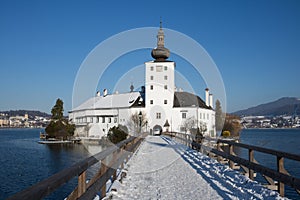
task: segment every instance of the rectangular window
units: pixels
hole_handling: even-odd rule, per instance
[[[153,90],[153,85],[150,85],[150,90]]]
[[[150,100],[150,104],[153,104],[153,100]]]
[[[151,65],[150,70],[153,71],[154,69],[153,65],[152,67]]]
[[[117,123],[117,117],[114,118],[114,123]]]
[[[93,123],[93,117],[90,117],[90,123]]]
[[[105,117],[102,117],[102,123],[105,123]]]
[[[156,119],[161,119],[161,113],[156,113]]]
[[[183,112],[182,115],[182,119],[186,119],[186,113]]]
[[[164,80],[167,80],[168,77],[166,76],[164,76]]]
[[[164,104],[167,104],[167,100],[164,100]]]
[[[164,85],[164,89],[167,90],[168,89],[167,85]]]
[[[164,66],[164,70],[166,71],[167,70],[167,66]]]
[[[96,123],[99,123],[99,117],[96,117]]]
[[[207,120],[209,120],[209,114],[207,114]]]
[[[108,118],[108,123],[111,123],[111,117]]]
[[[153,80],[155,78],[152,76],[150,76],[150,80]]]
[[[198,118],[202,119],[202,113],[200,113],[200,117]]]
[[[156,72],[162,72],[163,71],[163,67],[161,66],[156,66]]]

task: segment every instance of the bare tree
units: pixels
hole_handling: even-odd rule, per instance
[[[185,132],[186,133],[191,130],[191,129],[196,128],[197,124],[197,120],[193,117],[191,117],[187,118],[183,123],[183,127]]]
[[[144,112],[135,112],[135,113],[131,115],[130,120],[128,123],[128,126],[131,132],[133,132],[133,134],[136,134],[141,132],[143,127],[145,127],[147,123],[146,113]]]

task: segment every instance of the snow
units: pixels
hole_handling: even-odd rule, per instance
[[[167,137],[163,136],[147,136],[144,141],[126,165],[124,171],[127,176],[120,181],[116,181],[111,188],[115,188],[107,194],[107,198],[118,199],[282,199],[277,192],[268,189],[233,170],[200,153],[174,141]]]
[[[115,94],[111,94],[104,97],[105,96],[98,96],[90,98],[79,106],[73,109],[72,112],[76,111],[87,110],[91,110],[103,108],[103,109],[108,108],[127,108],[133,105],[136,100],[140,95],[140,93],[138,92],[129,92],[131,93]]]

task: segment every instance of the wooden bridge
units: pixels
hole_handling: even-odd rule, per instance
[[[131,137],[103,151],[76,164],[42,181],[31,187],[12,196],[8,199],[42,199],[75,177],[78,179],[78,185],[74,190],[66,199],[93,199],[100,192],[101,197],[106,196],[106,184],[109,179],[116,180],[116,173],[118,169],[122,169],[124,165],[139,146],[144,139],[145,135],[138,137]],[[236,169],[238,164],[249,178],[253,180],[255,173],[261,173],[272,187],[277,189],[281,196],[284,196],[284,186],[285,184],[293,188],[299,192],[300,188],[300,179],[289,174],[284,167],[284,158],[300,161],[300,156],[296,155],[254,146],[234,142],[234,141],[205,138],[201,144],[194,142],[194,138],[190,135],[179,133],[163,133],[167,136],[189,147],[199,151],[214,158],[220,162],[224,163],[226,161],[232,169]],[[276,157],[277,161],[277,170],[274,170],[261,165],[254,159],[254,152],[262,152]],[[87,183],[86,173],[89,168],[97,163],[100,163],[99,171]],[[248,160],[237,156],[234,152],[234,147],[246,148],[248,152]],[[228,151],[225,151],[221,146],[228,145]]]
[[[282,197],[285,194],[284,189],[285,184],[293,188],[300,194],[300,179],[291,175],[287,171],[284,166],[284,158],[300,162],[300,155],[293,154],[255,146],[246,144],[239,143],[232,140],[219,139],[209,138],[204,138],[201,143],[196,143],[191,135],[180,133],[164,133],[167,135],[186,145],[212,157],[217,159],[220,163],[227,163],[231,169],[239,169],[241,167],[245,175],[249,177],[253,181],[255,172],[260,173],[265,178],[268,183],[267,187],[274,190],[278,190],[279,193]],[[267,154],[269,156],[275,156],[277,161],[277,171],[259,164],[254,156],[254,152],[259,152]],[[241,158],[234,153],[234,148],[237,147],[245,149],[248,151],[248,159]],[[228,150],[226,153],[223,148],[224,146],[228,146]]]

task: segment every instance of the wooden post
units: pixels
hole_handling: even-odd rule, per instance
[[[117,158],[117,154],[118,152],[117,151],[118,151],[118,150],[113,153],[112,162],[110,166],[110,167],[116,162]],[[112,181],[113,179],[112,183],[113,182],[117,179],[117,170],[116,168],[113,174]]]
[[[229,154],[232,155],[233,155],[233,145],[231,144],[229,144]],[[230,160],[229,161],[229,166],[232,170],[234,166],[234,162]]]
[[[100,171],[102,175],[106,172],[107,168],[107,167],[103,161],[105,160],[101,161],[101,166]],[[104,198],[106,195],[106,185],[105,183],[101,189],[101,198],[100,199]]]
[[[285,172],[284,167],[284,158],[279,156],[277,156],[277,168],[278,172],[283,173]],[[285,192],[284,189],[284,183],[280,182],[278,182],[278,193],[283,197]]]
[[[217,141],[217,150],[220,151],[221,151],[221,148],[220,143],[221,142]],[[220,162],[221,162],[222,158],[222,157],[218,155],[217,157],[217,161]]]
[[[250,148],[248,152],[249,160],[250,162],[254,162],[254,151],[251,149]],[[248,168],[249,176],[250,179],[253,180],[254,180],[254,171],[252,169]]]
[[[78,180],[78,190],[77,197],[80,197],[86,190],[86,171],[85,171],[79,175]]]

